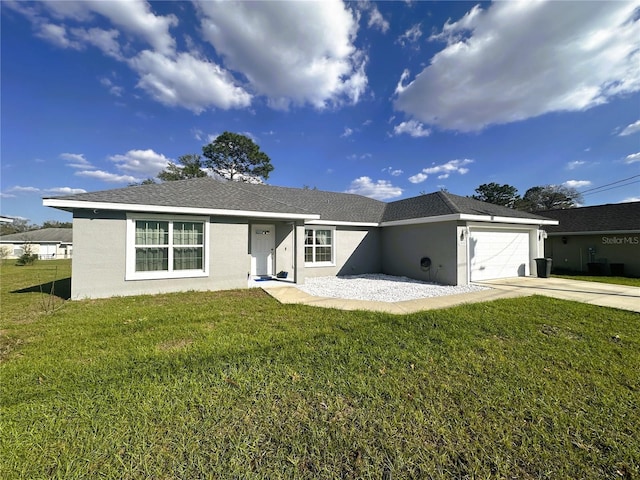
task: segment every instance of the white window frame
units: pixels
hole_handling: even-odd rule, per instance
[[[209,276],[209,253],[210,219],[206,216],[191,216],[148,214],[127,213],[126,238],[126,265],[125,280],[138,280],[161,279],[205,277]],[[144,221],[144,220],[169,222],[169,242],[167,246],[169,254],[168,259],[168,270],[154,271],[145,271],[139,272],[135,270],[136,266],[136,247],[135,242],[136,234],[136,221]],[[196,222],[203,223],[203,269],[191,270],[173,270],[173,222]]]
[[[309,262],[305,261],[305,267],[326,267],[335,266],[336,252],[336,227],[327,225],[305,225],[305,231],[303,243],[303,248],[306,250],[303,252],[304,258],[306,258],[306,251],[307,246],[304,242],[306,239],[306,231],[311,229],[314,233],[313,234],[314,243],[312,244],[314,252],[314,258],[315,256],[315,247],[319,246],[315,244],[315,232],[318,230],[330,230],[332,243],[331,244],[331,261],[313,262]]]

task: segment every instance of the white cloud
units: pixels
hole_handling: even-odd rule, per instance
[[[504,124],[538,116],[549,112],[580,111],[605,103],[614,97],[640,90],[640,20],[635,13],[637,2],[495,2],[484,10],[477,6],[458,22],[447,22],[440,33],[432,36],[431,40],[446,40],[447,44],[409,84],[405,70],[396,91],[395,108],[404,112],[427,124],[460,131],[477,131],[493,124]]]
[[[347,156],[346,158],[350,160],[364,160],[370,158],[372,158],[372,154],[370,153],[364,153],[364,154],[357,155],[359,154],[352,154]]]
[[[469,169],[464,166],[474,163],[472,159],[455,159],[440,165],[425,168],[417,174],[408,178],[411,183],[420,183],[427,179],[428,175],[439,174],[438,179],[446,179],[453,173],[457,173],[461,175],[468,173]]]
[[[43,2],[37,3],[7,2],[8,6],[28,18],[38,36],[62,48],[82,50],[89,46],[97,47],[106,55],[128,64],[139,76],[138,87],[143,89],[154,99],[166,105],[183,107],[199,113],[210,107],[225,109],[249,107],[255,94],[266,96],[268,104],[274,108],[286,109],[291,105],[311,105],[319,109],[357,103],[367,88],[368,80],[365,70],[368,59],[366,54],[354,46],[358,28],[359,14],[339,0],[316,2],[220,2],[204,1],[196,3],[202,35],[216,50],[215,60],[205,56],[205,49],[196,44],[193,38],[186,34],[188,51],[179,52],[170,30],[179,24],[176,15],[156,15],[150,3],[143,0],[124,0],[98,1],[80,0],[75,2]],[[109,89],[114,96],[121,93],[120,87],[113,86]],[[385,28],[383,19],[375,21],[378,28]],[[377,12],[377,5],[371,4],[368,11]]]
[[[370,3],[369,10],[369,16],[368,27],[370,28],[374,27],[380,30],[381,32],[386,33],[390,27],[390,25],[388,21],[384,19],[384,18],[374,3]]]
[[[168,164],[171,160],[163,155],[155,152],[151,149],[145,150],[131,150],[122,156],[120,154],[109,157],[111,161],[115,162],[118,169],[127,172],[131,172],[145,176],[150,176],[155,177],[161,170],[165,169]]]
[[[622,130],[619,134],[619,136],[627,136],[635,133],[640,132],[640,120],[639,120],[635,122],[631,124],[630,124]]]
[[[252,96],[242,88],[235,85],[235,81],[230,73],[215,64],[205,60],[199,59],[187,53],[180,53],[174,59],[155,52],[144,50],[128,63],[141,75],[137,86],[143,89],[154,98],[165,105],[183,107],[200,114],[207,107],[212,106],[223,109],[246,107],[250,105]]]
[[[399,135],[404,133],[416,138],[421,137],[425,137],[429,136],[431,132],[429,129],[425,129],[423,124],[415,120],[411,120],[400,123],[394,127],[394,134]]]
[[[115,30],[73,28],[71,32],[75,38],[70,40],[66,25],[50,23],[47,17],[51,16],[59,22],[72,20],[74,23],[95,21],[95,14],[101,15],[117,27],[122,29],[132,36],[147,42],[154,50],[164,54],[172,54],[175,50],[175,41],[169,32],[170,28],[178,25],[178,19],[174,15],[160,16],[153,13],[148,2],[141,0],[122,0],[98,1],[85,0],[72,2],[42,2],[28,6],[20,4],[23,2],[7,2],[8,6],[26,16],[32,23],[36,31],[36,35],[62,48],[83,49],[86,43],[99,48],[106,54],[116,58],[120,58],[120,48],[116,40],[120,33]]]
[[[111,0],[107,2],[101,2],[86,0],[74,2],[45,2],[45,6],[59,18],[80,21],[88,21],[96,13],[108,19],[115,25],[123,29],[128,33],[144,40],[156,51],[166,54],[172,53],[175,49],[175,41],[169,32],[170,28],[178,25],[178,19],[174,15],[160,16],[154,14],[148,2],[141,0]]]
[[[404,33],[397,38],[396,42],[404,46],[411,44],[415,44],[419,40],[422,35],[421,25],[419,24],[414,25]]]
[[[74,168],[81,168],[79,169],[93,168],[90,162],[85,158],[84,154],[62,153],[59,157],[69,162],[65,165]]]
[[[87,30],[80,28],[75,28],[71,31],[77,39],[94,46],[100,49],[105,54],[118,60],[124,60],[120,50],[120,46],[117,40],[119,33],[116,29],[106,30],[98,28],[91,28]]]
[[[625,159],[625,163],[629,164],[637,162],[640,162],[640,152],[632,154],[631,154],[626,157]]]
[[[197,4],[200,11],[202,33],[224,60],[225,67],[243,74],[256,92],[268,97],[270,105],[277,108],[286,108],[292,103],[299,105],[308,103],[319,109],[348,102],[356,103],[367,87],[367,79],[364,69],[367,57],[353,45],[358,26],[353,13],[340,1],[306,2],[216,2],[204,1]]]
[[[0,192],[0,198],[16,198],[16,195],[8,193],[2,192]]]
[[[403,174],[404,172],[403,170],[399,169],[394,169],[391,167],[387,167],[382,169],[382,172],[387,172],[389,175],[394,176],[399,176]]]
[[[341,138],[345,138],[348,137],[353,134],[354,130],[350,128],[346,127],[345,128],[343,134],[340,135]]]
[[[428,177],[429,176],[423,173],[418,173],[408,178],[409,181],[414,184],[421,183],[427,179]]]
[[[83,189],[78,188],[64,187],[57,187],[53,188],[49,188],[44,191],[48,194],[61,195],[69,195],[82,193],[86,193],[87,191]]]
[[[8,189],[8,192],[25,193],[38,193],[42,190],[36,187],[24,186],[18,186],[18,185]]]
[[[122,96],[123,88],[114,84],[109,78],[105,77],[104,77],[100,79],[100,83],[108,89],[111,94],[118,97]]]
[[[202,130],[194,128],[193,130],[192,128],[192,134],[193,134],[195,139],[201,142],[204,137],[204,133]]]
[[[79,50],[83,48],[81,44],[68,38],[66,28],[62,26],[49,23],[41,23],[37,28],[36,36],[37,36],[61,48],[69,48]]]
[[[587,162],[583,161],[577,160],[576,161],[572,161],[567,163],[566,168],[568,170],[572,170],[585,164]]]
[[[571,188],[579,188],[587,186],[591,186],[592,182],[587,180],[568,180],[563,183],[564,186]]]
[[[628,197],[619,202],[620,203],[625,203],[636,202],[640,202],[640,197]]]
[[[380,200],[384,200],[397,197],[402,195],[403,190],[400,188],[392,185],[389,181],[381,180],[374,182],[370,177],[362,176],[352,181],[349,188],[345,193],[357,194]]]
[[[460,174],[465,174],[468,172],[468,168],[464,168],[464,166],[474,162],[472,159],[455,159],[457,160],[452,160],[443,164],[423,169],[423,173],[432,174],[443,172],[448,173],[452,173],[456,172]]]
[[[141,181],[141,179],[133,176],[127,175],[121,175],[113,173],[106,172],[102,170],[90,170],[88,171],[79,171],[75,173],[75,175],[85,177],[93,178],[107,182],[116,183],[132,183]]]

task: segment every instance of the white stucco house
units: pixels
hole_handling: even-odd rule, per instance
[[[248,278],[286,272],[288,281],[304,283],[306,277],[373,273],[384,273],[454,285],[495,278],[529,275],[536,272],[534,259],[543,255],[545,234],[541,226],[556,225],[557,221],[451,194],[443,191],[388,203],[352,194],[231,182],[207,177],[43,199],[43,205],[73,212],[74,250],[72,270],[72,299],[178,291],[246,288]]]
[[[25,244],[29,244],[32,253],[37,254],[39,259],[47,260],[54,259],[71,258],[73,247],[73,234],[72,229],[66,228],[47,228],[0,236],[0,247],[3,251],[4,258],[18,258],[25,252]]]

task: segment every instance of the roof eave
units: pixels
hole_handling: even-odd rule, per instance
[[[186,214],[226,216],[265,218],[273,219],[280,218],[299,220],[319,220],[321,215],[313,214],[289,213],[242,210],[216,209],[212,208],[166,206],[142,204],[136,204],[101,202],[70,200],[55,198],[43,198],[43,205],[68,211],[72,211],[76,209],[102,210],[117,211],[129,211],[155,213]]]
[[[395,226],[421,224],[442,222],[449,221],[466,221],[508,224],[537,225],[558,225],[559,221],[555,220],[534,218],[507,217],[488,215],[483,215],[461,214],[452,214],[426,217],[414,218],[392,221],[385,221],[380,224],[381,227],[390,226]]]
[[[305,222],[308,225],[321,225],[344,226],[369,227],[379,227],[381,223],[375,222],[366,222],[344,221],[320,220],[312,220]]]
[[[548,236],[573,235],[578,235],[582,236],[589,235],[619,235],[636,234],[640,234],[640,230],[608,230],[604,231],[573,231],[547,232]]]

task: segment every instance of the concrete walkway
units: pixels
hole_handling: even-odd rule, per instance
[[[492,280],[480,284],[506,292],[520,293],[528,295],[540,295],[569,300],[595,305],[617,308],[636,312],[640,312],[640,287],[635,287],[595,282],[556,278],[517,277],[515,278]]]
[[[272,283],[262,286],[263,290],[283,304],[302,304],[320,307],[347,310],[364,310],[400,314],[405,314],[428,310],[447,308],[463,304],[483,302],[500,299],[534,295],[539,295],[640,312],[640,288],[600,283],[551,278],[518,277],[514,278],[495,280],[478,283],[491,289],[477,292],[404,301],[392,303],[311,296],[292,285]]]

